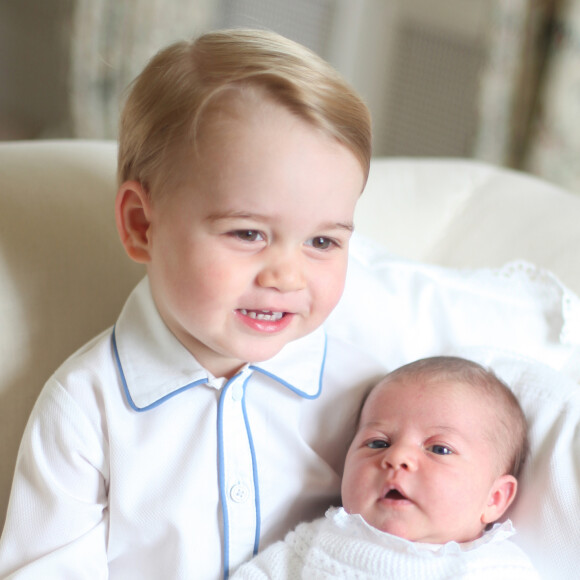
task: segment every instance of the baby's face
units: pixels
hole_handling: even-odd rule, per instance
[[[205,128],[198,159],[192,154],[174,188],[152,203],[148,272],[155,301],[166,324],[199,361],[216,376],[229,376],[245,363],[263,361],[275,355],[285,344],[309,333],[320,325],[335,306],[343,290],[355,206],[363,186],[363,172],[357,159],[348,149],[276,104],[249,105],[242,115],[226,115],[213,132],[211,123]]]
[[[347,512],[361,515],[366,522],[383,531],[414,541],[441,544],[451,541],[465,542],[479,537],[487,523],[499,517],[493,505],[495,487],[500,476],[499,463],[488,430],[495,420],[491,404],[473,389],[454,382],[439,382],[426,385],[423,380],[401,378],[394,381],[381,383],[370,395],[362,412],[360,426],[347,455],[342,489],[343,505]]]

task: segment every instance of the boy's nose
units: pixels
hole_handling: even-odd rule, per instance
[[[257,277],[257,281],[258,285],[264,288],[272,288],[282,292],[289,292],[301,290],[306,287],[306,280],[299,259],[291,256],[282,256],[278,254],[265,265],[260,271]]]

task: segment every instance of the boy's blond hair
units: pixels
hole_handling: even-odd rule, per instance
[[[179,42],[159,51],[133,83],[121,117],[119,136],[118,171],[119,183],[129,180],[137,180],[150,192],[163,190],[181,150],[196,143],[196,133],[204,113],[213,102],[228,89],[255,88],[274,102],[280,104],[299,117],[336,139],[353,153],[361,165],[366,180],[370,164],[371,150],[371,127],[368,109],[356,93],[329,64],[306,48],[275,33],[248,29],[212,31],[191,42]]]

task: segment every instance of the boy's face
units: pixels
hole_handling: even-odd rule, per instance
[[[245,107],[244,115],[230,115],[210,124],[197,157],[190,155],[176,186],[148,206],[147,267],[154,298],[165,323],[200,362],[216,376],[231,376],[242,364],[270,359],[286,344],[311,332],[325,320],[341,296],[346,272],[348,245],[352,230],[354,208],[363,187],[363,171],[355,156],[346,148],[273,103]]]
[[[512,500],[516,484],[513,476],[501,475],[498,453],[494,450],[489,431],[497,420],[489,403],[482,395],[456,382],[441,382],[425,384],[422,379],[399,378],[393,381],[381,383],[373,390],[363,408],[359,428],[347,454],[342,488],[343,504],[347,512],[361,515],[367,523],[381,530],[412,541],[441,544],[451,541],[463,542],[475,539],[480,536],[486,524],[499,518]]]

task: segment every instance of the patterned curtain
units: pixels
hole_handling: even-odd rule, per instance
[[[518,167],[522,162],[527,146],[531,119],[534,113],[539,84],[546,57],[546,43],[553,14],[554,0],[490,0],[490,21],[487,40],[488,52],[485,66],[482,70],[479,103],[479,120],[473,155],[477,158],[496,164]]]
[[[580,0],[563,0],[560,4],[555,16],[548,56],[548,62],[540,89],[537,109],[528,149],[528,153],[522,165],[524,169],[573,191],[580,193]]]
[[[580,34],[580,0],[487,0],[489,7],[487,55],[480,77],[478,112],[472,151],[473,157],[493,163],[525,170],[580,193]],[[115,138],[120,107],[126,87],[156,51],[175,40],[192,37],[209,28],[227,25],[265,25],[315,47],[327,37],[333,10],[338,0],[298,0],[290,5],[282,0],[75,0],[71,19],[69,93],[72,122],[71,136],[83,138]]]
[[[77,0],[72,19],[70,90],[73,137],[97,139],[116,137],[120,106],[125,89],[146,63],[159,49],[174,41],[192,38],[212,25],[216,0]]]
[[[479,116],[473,156],[486,161],[527,171],[574,192],[580,192],[580,0],[489,0],[491,13],[486,64],[482,72],[479,101]]]

